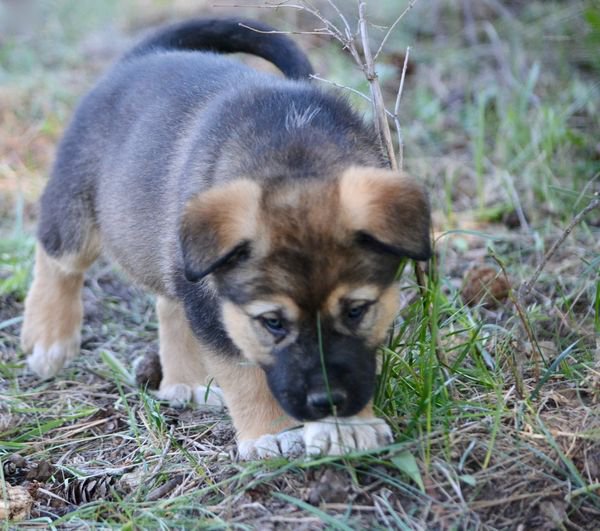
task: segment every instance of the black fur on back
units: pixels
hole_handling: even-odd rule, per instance
[[[224,19],[196,19],[175,24],[162,29],[145,39],[125,55],[125,59],[146,54],[160,49],[171,50],[183,50],[210,51],[218,53],[246,53],[262,57],[277,66],[290,79],[306,79],[314,72],[307,57],[293,41],[284,35],[272,33],[275,29],[266,24],[248,20],[229,18]],[[268,37],[263,33],[269,33]]]

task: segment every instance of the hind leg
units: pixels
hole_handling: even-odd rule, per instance
[[[49,256],[41,242],[37,243],[33,282],[26,298],[24,318],[21,334],[21,343],[23,351],[31,353],[27,361],[31,370],[43,379],[52,377],[79,352],[81,338],[80,334],[83,312],[81,293],[85,271],[92,263],[98,255],[99,247],[95,237],[90,237],[89,241],[79,253],[66,253],[58,257]]]

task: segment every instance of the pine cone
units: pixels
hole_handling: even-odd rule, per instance
[[[113,475],[107,475],[103,476],[93,477],[82,479],[72,479],[68,481],[65,487],[65,492],[64,496],[66,500],[75,505],[78,505],[101,499],[109,499],[112,493],[113,487],[116,482],[116,477]]]

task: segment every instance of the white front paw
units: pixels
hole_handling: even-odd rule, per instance
[[[163,385],[161,384],[160,388],[156,393],[156,397],[160,400],[168,402],[171,407],[178,408],[184,407],[191,401],[192,395],[192,388],[186,384],[177,384]]]
[[[304,441],[307,454],[312,456],[321,455],[341,455],[348,452],[373,449],[390,444],[393,440],[391,429],[383,420],[374,417],[368,418],[354,416],[345,418],[328,417],[319,421],[306,423],[304,427]]]
[[[294,429],[276,434],[267,434],[262,436],[257,439],[244,440],[238,441],[238,453],[241,460],[265,459],[282,456],[289,458],[294,458],[300,456],[303,452],[304,447],[301,429]]]
[[[193,399],[196,404],[202,406],[210,406],[222,408],[225,407],[225,403],[222,390],[216,385],[205,386],[203,385],[199,385],[193,388]]]
[[[72,359],[78,354],[80,346],[80,334],[75,334],[74,336],[66,340],[54,343],[47,348],[44,348],[41,343],[35,343],[32,354],[27,359],[28,366],[31,370],[42,379],[47,379],[54,376]]]
[[[160,388],[156,393],[156,397],[161,400],[167,401],[171,407],[179,408],[184,407],[193,400],[199,406],[224,407],[224,401],[221,389],[214,384],[209,387],[202,385],[198,385],[193,387],[182,383],[166,385],[161,384]]]

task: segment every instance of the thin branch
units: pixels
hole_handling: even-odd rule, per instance
[[[341,11],[337,6],[333,0],[327,0],[329,4],[336,12],[343,23],[345,28],[347,31],[346,35],[349,36],[348,34],[349,32],[351,36],[351,29],[349,24],[346,18]]]
[[[305,10],[311,14],[325,24],[331,32],[334,37],[341,42],[344,43],[344,35],[340,29],[334,24],[329,20],[322,15],[316,8],[312,6],[305,0],[302,0],[301,8]],[[279,7],[287,7],[287,4],[284,4]]]
[[[542,271],[552,257],[556,252],[560,246],[566,239],[572,231],[575,226],[581,222],[585,215],[596,208],[600,207],[600,198],[596,197],[581,211],[574,217],[558,239],[554,243],[548,251],[535,271],[530,280],[523,284],[520,294],[521,297],[530,293],[530,292],[537,281]],[[598,197],[598,192],[594,195]]]
[[[292,34],[297,35],[330,35],[330,31],[325,28],[321,29],[316,29],[313,31],[296,31],[274,30],[262,30],[243,24],[245,23],[238,23],[239,26],[261,34],[283,34],[288,35]]]
[[[338,40],[344,44],[343,49],[348,50],[357,64],[362,68],[363,64],[355,45],[355,36],[346,17],[342,13],[333,0],[327,0],[328,4],[334,9],[342,22],[344,31],[343,35],[341,30],[327,19],[323,18],[320,19],[334,27],[338,32]],[[309,0],[302,0],[303,5],[307,6],[306,11],[316,16],[320,16],[320,14],[316,8],[310,4]]]
[[[383,146],[387,153],[392,170],[397,170],[398,167],[395,155],[388,122],[385,112],[385,105],[381,89],[375,69],[372,53],[369,45],[366,14],[366,3],[362,0],[359,4],[359,25],[362,42],[365,61],[363,68],[371,89],[372,104],[375,116],[376,131]]]
[[[374,56],[374,61],[376,61],[383,49],[387,41],[395,28],[399,23],[402,19],[415,4],[417,0],[411,0],[403,12],[398,16],[394,22],[389,28],[380,44],[378,49]]]
[[[355,45],[355,40],[356,34],[352,32],[350,25],[347,19],[341,11],[333,0],[327,0],[329,4],[336,12],[339,17],[342,21],[344,26],[344,31],[346,39],[346,44],[344,45],[344,49],[347,49],[351,54],[356,63],[362,68],[363,66],[362,61],[358,52]]]
[[[309,77],[318,81],[323,82],[329,84],[338,88],[347,90],[359,96],[371,104],[372,102],[371,98],[365,94],[351,87],[323,78],[316,74],[311,74]],[[386,114],[393,119],[394,115],[389,111],[385,109]]]
[[[365,94],[351,87],[343,85],[338,83],[321,77],[317,74],[311,74],[309,77],[318,81],[326,83],[339,88],[347,90],[359,96],[364,99],[370,103],[372,102],[371,98]]]
[[[225,4],[213,4],[213,7],[242,8],[272,9],[287,8],[306,11],[324,23],[330,35],[343,44],[346,45],[346,40],[342,32],[332,23],[321,15],[319,11],[311,7],[307,7],[306,3],[300,4],[290,4],[286,2],[282,2],[274,5],[265,4],[255,5]]]
[[[401,126],[399,116],[399,110],[400,102],[403,90],[409,57],[410,47],[407,47],[406,49],[403,67],[398,91],[394,107],[393,118],[397,132],[398,140],[398,161],[399,169],[403,171],[403,164],[404,160],[403,151],[403,142]]]

